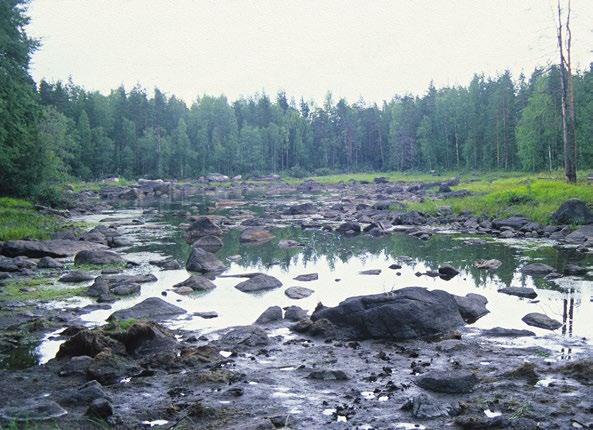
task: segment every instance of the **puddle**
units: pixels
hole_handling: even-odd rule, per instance
[[[484,412],[488,418],[492,418],[497,417],[502,415],[502,413],[498,411],[493,411],[489,409],[484,410]]]

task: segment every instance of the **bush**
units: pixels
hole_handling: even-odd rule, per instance
[[[292,167],[286,171],[286,174],[291,177],[298,178],[300,179],[305,177],[310,176],[310,172],[307,170],[299,166],[294,166]]]
[[[71,199],[64,193],[64,188],[60,186],[56,185],[45,185],[37,188],[34,193],[33,198],[34,201],[40,204],[56,208],[67,208],[71,207],[72,203]]]

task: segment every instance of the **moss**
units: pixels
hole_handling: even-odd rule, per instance
[[[82,295],[85,291],[87,287],[67,287],[63,286],[57,287],[53,286],[53,281],[46,278],[30,278],[26,279],[19,279],[7,282],[0,290],[0,301],[19,300],[38,300],[42,301],[62,299]]]
[[[138,322],[138,320],[133,318],[128,318],[130,319],[126,319],[110,321],[108,325],[105,328],[105,330],[110,331],[126,331],[132,326]]]
[[[82,263],[76,264],[75,262],[74,266],[77,270],[86,271],[90,271],[108,269],[122,269],[127,267],[127,262],[118,262],[120,263],[98,264]]]
[[[24,238],[39,239],[47,239],[60,228],[60,224],[56,217],[48,215],[40,214],[30,207],[13,205],[9,206],[3,206],[0,203],[0,241],[24,239]]]

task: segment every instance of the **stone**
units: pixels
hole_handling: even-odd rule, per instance
[[[108,321],[131,319],[159,320],[166,319],[185,313],[186,311],[179,307],[169,303],[157,297],[150,297],[130,308],[119,310],[114,312],[108,317]]]
[[[297,281],[306,282],[312,281],[314,280],[318,280],[318,273],[311,273],[309,274],[303,274],[299,275],[294,278],[293,279]]]
[[[278,288],[282,286],[282,283],[277,279],[271,276],[264,274],[257,274],[257,275],[246,280],[236,285],[235,288],[243,292],[255,292],[265,290]]]
[[[586,242],[593,243],[593,224],[591,225],[586,225],[581,227],[567,235],[564,240],[569,243],[579,243]]]
[[[214,311],[206,311],[202,312],[194,312],[194,316],[200,317],[204,319],[211,319],[216,318],[218,317],[218,313]]]
[[[181,266],[178,261],[175,260],[170,258],[166,258],[168,259],[160,260],[151,260],[149,263],[158,267],[162,269],[163,270],[177,270],[181,269]]]
[[[118,254],[112,251],[106,250],[84,250],[77,253],[74,259],[74,263],[77,265],[83,264],[100,265],[123,264],[125,263],[125,260]]]
[[[205,216],[194,217],[188,229],[187,234],[188,241],[191,243],[202,237],[211,236],[221,236],[222,232],[221,228],[217,225],[215,223],[211,217]]]
[[[543,276],[556,271],[554,268],[548,265],[541,263],[531,263],[533,264],[528,264],[522,267],[520,271],[525,274],[535,276]]]
[[[501,229],[503,227],[509,227],[515,230],[519,230],[530,221],[526,218],[521,216],[513,216],[508,218],[500,220],[493,220],[492,223],[493,228],[497,229]]]
[[[138,356],[176,349],[179,344],[173,333],[161,325],[148,321],[138,321],[128,328],[125,333],[120,337],[126,348],[127,353],[133,355]]]
[[[534,289],[530,288],[520,287],[507,287],[498,290],[498,292],[504,294],[511,295],[523,298],[533,299],[537,297],[537,294]]]
[[[218,237],[213,235],[209,235],[200,238],[193,243],[192,247],[196,247],[201,248],[210,253],[215,253],[220,250],[223,246],[223,241]]]
[[[442,405],[435,399],[424,393],[420,394],[410,398],[402,405],[401,409],[410,411],[413,417],[419,419],[428,419],[440,417],[448,415],[448,408]]]
[[[181,295],[187,295],[192,293],[195,291],[190,287],[175,287],[177,288],[173,288],[173,291],[178,294]]]
[[[431,371],[416,377],[415,382],[421,388],[435,392],[453,394],[466,394],[473,391],[478,382],[478,379],[474,373],[462,371],[450,370],[445,371]]]
[[[534,332],[527,330],[514,329],[510,329],[499,327],[494,327],[494,328],[481,331],[484,336],[499,337],[518,337],[535,336]]]
[[[269,339],[265,331],[258,327],[253,325],[251,326],[244,326],[232,328],[217,341],[217,343],[224,347],[238,348],[245,347],[254,347],[267,346],[269,343]]]
[[[45,256],[47,257],[42,257],[37,264],[37,267],[41,269],[60,269],[64,267],[63,263],[58,261],[51,257]]]
[[[61,239],[56,239],[52,240],[13,240],[4,242],[0,249],[0,254],[11,257],[22,256],[26,256],[34,258],[41,258],[46,256],[54,258],[60,258],[72,256],[84,250],[98,250],[108,248],[104,245],[85,241]]]
[[[559,329],[562,325],[562,323],[547,316],[547,315],[540,313],[529,313],[522,318],[522,321],[528,325],[544,329],[551,330]]]
[[[300,215],[313,214],[317,212],[317,208],[311,203],[304,203],[291,206],[284,212],[284,213],[288,215]]]
[[[583,275],[587,273],[588,269],[575,264],[568,264],[565,268],[564,273],[565,271],[565,274],[574,276]]]
[[[94,275],[88,272],[78,271],[72,271],[59,278],[60,282],[68,283],[72,283],[87,282],[95,279]]]
[[[285,308],[284,307],[285,312],[284,314],[284,318],[285,320],[294,321],[299,321],[308,318],[307,311],[298,306],[289,306]]]
[[[288,239],[290,240],[282,239],[284,240],[280,240],[278,244],[279,248],[285,249],[297,247],[302,246],[302,244],[300,242],[293,240]]]
[[[310,296],[310,295],[315,291],[308,288],[297,286],[293,286],[295,287],[290,287],[285,290],[285,295],[292,299],[299,300]]]
[[[264,311],[257,319],[254,323],[260,325],[282,320],[283,316],[282,313],[282,309],[278,306],[271,306]]]
[[[450,265],[444,265],[440,267],[439,266],[438,270],[440,277],[446,280],[452,279],[454,277],[458,274],[459,274],[459,271],[452,266]]]
[[[402,340],[437,337],[450,334],[454,330],[464,324],[458,305],[453,295],[441,290],[429,290],[419,287],[408,287],[386,293],[348,298],[335,307],[316,309],[311,318],[313,321],[322,319],[326,319],[330,322],[349,331],[356,337],[367,338]]]
[[[342,381],[350,379],[348,375],[344,371],[340,370],[315,370],[310,373],[307,377],[309,379],[327,381]]]
[[[112,339],[101,334],[87,329],[83,329],[63,343],[61,344],[56,356],[57,359],[69,358],[79,356],[85,356],[94,357],[103,350],[116,347],[116,342]]]
[[[381,269],[367,269],[369,270],[364,270],[359,272],[359,274],[366,275],[378,275],[381,273]]]
[[[361,228],[360,224],[353,222],[346,222],[342,224],[335,230],[339,233],[344,234],[357,234],[361,232]]]
[[[487,260],[478,260],[474,262],[474,266],[479,269],[484,269],[493,270],[499,268],[502,264],[503,263],[499,260],[495,259],[491,259]]]
[[[400,264],[394,263],[389,266],[389,269],[396,270],[402,269],[402,265]]]
[[[490,312],[485,306],[488,302],[484,296],[478,294],[470,293],[465,296],[453,296],[458,306],[459,311],[464,321],[469,324],[473,323]]]
[[[141,289],[140,285],[136,283],[120,283],[109,289],[111,293],[117,296],[125,296],[140,293]]]
[[[590,209],[584,201],[574,198],[572,198],[564,202],[552,215],[552,220],[557,224],[586,224],[593,223],[593,214]]]
[[[0,418],[10,422],[28,423],[32,421],[44,421],[58,418],[67,414],[67,411],[55,402],[46,398],[41,399],[29,399],[21,402],[17,405],[7,405],[0,409]]]
[[[242,231],[239,237],[239,241],[242,243],[252,243],[259,244],[267,242],[273,239],[274,237],[270,232],[263,228],[255,227],[249,227]]]
[[[207,273],[211,272],[215,273],[224,271],[226,267],[217,257],[201,248],[193,247],[186,263],[186,269],[191,272]]]
[[[191,275],[189,278],[182,282],[174,285],[173,287],[176,291],[181,288],[189,287],[192,291],[208,291],[216,288],[216,285],[204,276],[196,275]]]
[[[104,398],[98,398],[93,400],[89,406],[86,413],[89,417],[90,416],[103,419],[110,417],[113,413],[113,406],[110,401]]]
[[[131,363],[123,358],[113,354],[107,350],[96,355],[90,364],[87,370],[87,378],[90,380],[95,380],[104,385],[111,385],[119,383],[121,379],[127,376],[132,369]]]

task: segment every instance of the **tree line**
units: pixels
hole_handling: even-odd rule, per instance
[[[107,94],[87,90],[71,82],[33,82],[28,70],[29,59],[37,44],[23,31],[27,20],[22,0],[9,0],[0,5],[0,134],[0,194],[29,194],[46,185],[70,179],[94,180],[112,176],[131,178],[193,178],[212,172],[249,175],[284,172],[295,176],[343,171],[384,170],[398,171],[487,170],[517,170],[536,171],[561,168],[563,163],[561,68],[554,66],[538,68],[528,77],[521,75],[514,80],[509,70],[491,78],[477,73],[468,85],[436,88],[432,83],[422,96],[401,95],[379,104],[335,99],[329,92],[322,103],[289,99],[283,91],[273,96],[262,94],[231,101],[224,96],[201,96],[189,105],[173,95],[168,95],[157,88],[150,92],[138,85],[128,90],[121,86]],[[572,75],[576,115],[575,127],[578,168],[593,168],[593,124],[589,119],[593,113],[593,67]]]

